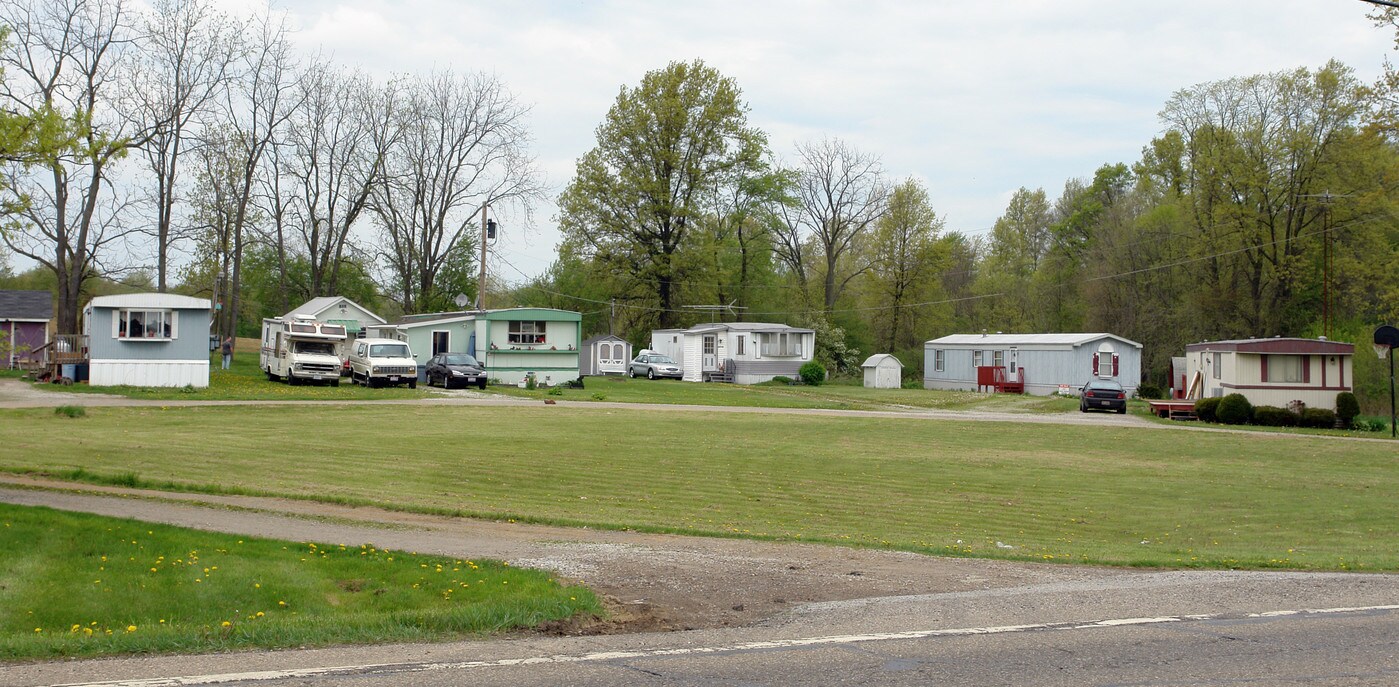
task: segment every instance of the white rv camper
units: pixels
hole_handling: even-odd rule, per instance
[[[346,338],[346,329],[343,325],[318,322],[308,317],[295,315],[291,318],[269,318],[263,320],[260,365],[270,380],[284,379],[290,385],[305,382],[328,382],[333,386],[338,386],[343,366],[340,350]]]

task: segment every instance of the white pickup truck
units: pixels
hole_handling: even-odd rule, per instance
[[[338,387],[342,367],[341,350],[346,338],[346,329],[343,325],[322,323],[306,317],[294,316],[290,319],[276,318],[263,319],[260,365],[270,380],[283,380],[292,385],[308,382],[325,382]]]

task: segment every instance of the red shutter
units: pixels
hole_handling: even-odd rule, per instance
[[[1099,358],[1097,353],[1094,353],[1092,357],[1092,374],[1097,377],[1099,370]]]
[[[1311,360],[1312,356],[1301,356],[1302,360],[1302,382],[1305,384],[1309,384],[1311,380],[1310,367],[1311,369]]]
[[[1112,376],[1116,378],[1119,374],[1119,354],[1113,354],[1112,359]]]
[[[1269,381],[1268,374],[1268,355],[1265,354],[1260,356],[1260,370],[1261,382],[1265,383]]]

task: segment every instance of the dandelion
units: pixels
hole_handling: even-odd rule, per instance
[[[283,601],[279,600],[278,603],[279,607],[286,607],[287,605],[285,601]]]
[[[226,620],[221,623],[221,627],[222,627],[226,628],[231,627],[232,623],[231,622]]]
[[[130,633],[137,631],[137,626],[133,624],[134,625],[128,625],[126,629],[127,632]]]
[[[259,618],[264,617],[264,612],[260,611],[258,611],[254,616]]]

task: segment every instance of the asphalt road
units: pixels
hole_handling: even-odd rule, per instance
[[[326,685],[442,687],[460,685],[833,685],[1394,685],[1399,681],[1399,606],[1381,603],[1357,608],[1332,605],[1343,600],[1392,600],[1397,587],[1393,576],[1197,573],[1158,573],[1110,583],[1028,587],[988,593],[928,595],[809,607],[755,627],[658,634],[523,640],[57,663],[7,667],[0,678],[7,685],[93,684],[150,687],[173,685]],[[1190,614],[1123,615],[1126,610],[1159,611],[1189,608]]]
[[[857,588],[836,589],[831,601],[790,605],[741,623],[688,631],[561,637],[531,635],[485,641],[33,663],[0,667],[0,685],[327,685],[826,685],[830,684],[947,685],[1399,685],[1399,575],[1228,571],[1144,571],[921,557],[911,568],[871,568],[869,598],[851,598]],[[591,549],[557,541],[558,531],[534,532],[510,548],[504,528],[475,533],[442,523],[402,522],[371,532],[342,518],[290,517],[283,513],[210,506],[28,489],[0,489],[2,500],[138,516],[147,508],[165,521],[226,531],[259,532],[266,528],[317,538],[410,537],[425,548],[493,545],[502,553],[537,555],[543,545],[557,565],[577,564]],[[761,549],[774,544],[654,536],[626,544],[642,567],[685,550],[680,567],[700,569],[723,582],[729,570],[777,576],[792,557],[818,555],[830,547]],[[678,569],[660,585],[701,584]],[[681,591],[712,596],[723,589],[699,586]],[[905,585],[923,593],[889,595]],[[594,559],[598,565],[624,565],[628,562]],[[835,586],[843,575],[820,578]]]

